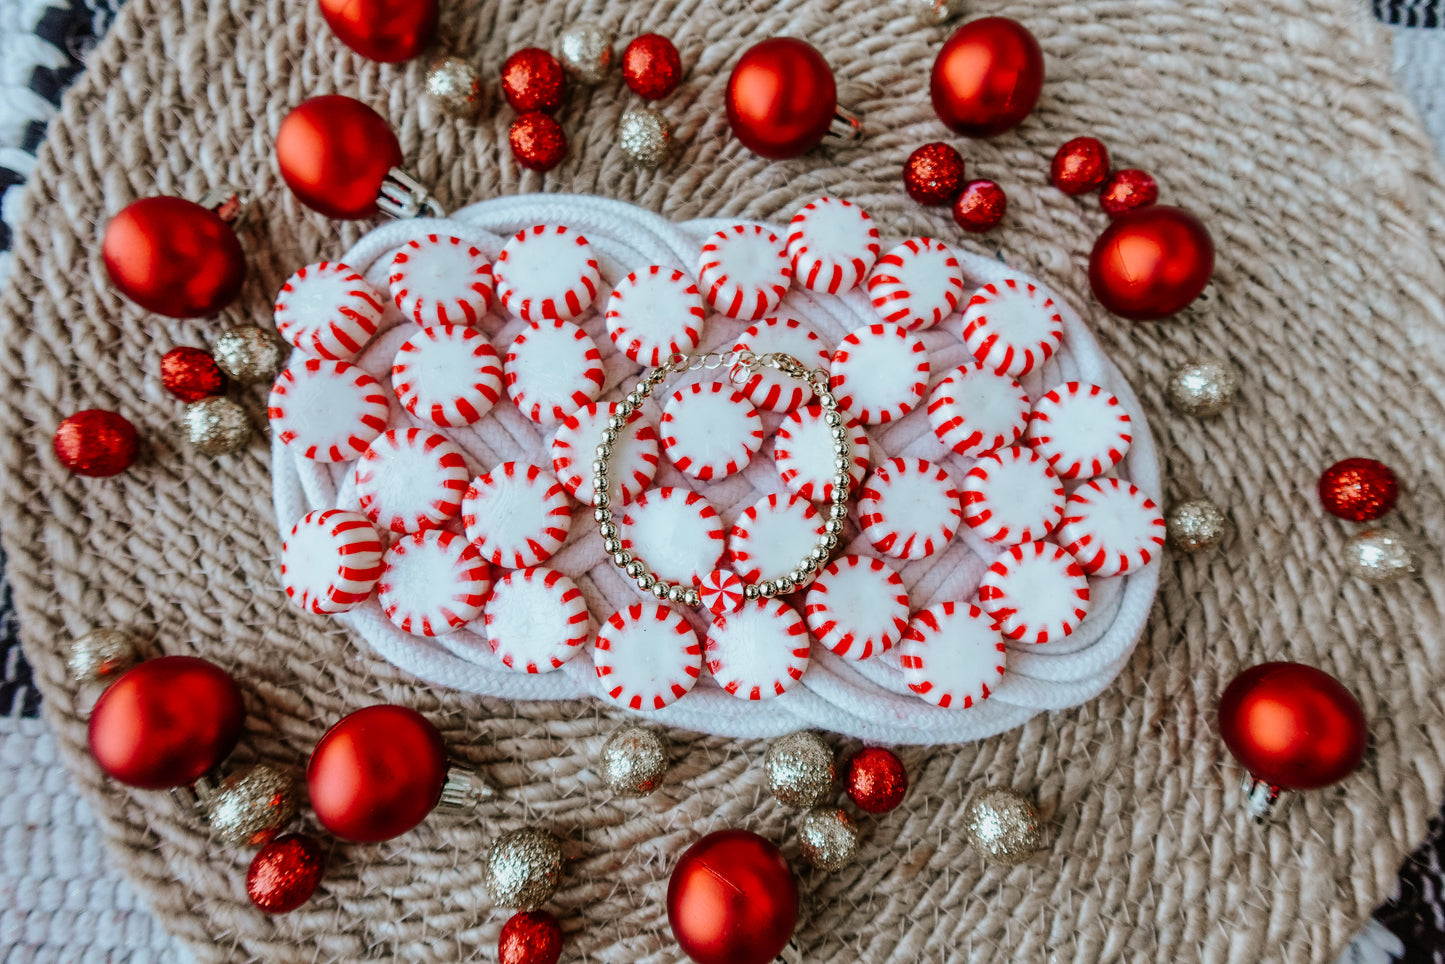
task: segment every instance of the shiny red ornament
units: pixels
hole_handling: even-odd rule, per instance
[[[1185,307],[1201,294],[1208,284],[1214,268],[1214,247],[1208,231],[1197,217],[1180,208],[1156,205],[1127,212],[1116,218],[1097,239],[1091,253],[1089,274],[1092,291],[1105,308],[1122,317],[1138,321],[1163,319]]]
[[[901,803],[908,786],[908,776],[902,761],[890,750],[880,747],[867,747],[855,754],[850,763],[846,779],[846,788],[849,796],[858,807],[866,812],[876,814],[891,811]]]
[[[1357,697],[1334,677],[1314,667],[1292,662],[1270,662],[1253,667],[1237,675],[1220,696],[1218,715],[1219,731],[1229,751],[1254,778],[1287,791],[1316,789],[1341,781],[1359,766],[1366,750],[1368,728]]]
[[[964,182],[965,161],[957,150],[944,142],[934,142],[924,145],[913,151],[905,162],[903,175],[905,190],[914,201],[927,206],[937,206],[951,203],[962,190]]]
[[[546,172],[558,165],[566,156],[568,148],[567,138],[560,124],[549,115],[539,112],[529,112],[516,118],[510,128],[509,140],[514,156],[521,165],[535,171]]]
[[[728,121],[735,134],[748,149],[765,158],[782,159],[796,157],[815,147],[828,131],[837,112],[836,85],[832,70],[819,52],[809,44],[792,38],[774,38],[760,42],[744,52],[732,71],[727,85],[726,106]]]
[[[1055,187],[1066,194],[1077,195],[1095,190],[1102,186],[1108,177],[1110,169],[1110,160],[1107,149],[1101,141],[1092,137],[1078,137],[1065,142],[1057,151],[1052,162],[1050,174],[1051,181]]]
[[[984,233],[996,227],[1001,221],[1007,211],[1007,197],[1002,187],[992,180],[976,179],[965,184],[952,209],[955,222],[964,230],[971,233]]]
[[[786,946],[797,923],[799,902],[797,888],[788,864],[776,846],[759,835],[743,830],[724,830],[704,836],[683,854],[671,876],[667,899],[668,921],[681,949],[698,964],[770,964]]]
[[[367,105],[344,95],[325,95],[309,99],[292,110],[282,122],[276,138],[275,150],[282,177],[301,202],[330,218],[345,220],[368,218],[377,214],[377,199],[389,171],[401,164],[402,154],[398,139],[387,122]]]
[[[512,54],[504,63],[501,74],[501,90],[513,108],[520,113],[535,111],[551,113],[559,109],[564,102],[567,89],[566,74],[559,60],[547,50],[533,47],[520,50]]]
[[[395,705],[377,705],[353,712],[334,725],[316,745],[307,767],[307,783],[311,803],[320,823],[337,836],[351,841],[374,842],[390,839],[411,830],[433,810],[440,797],[447,771],[444,744],[436,727],[415,710]]]
[[[163,388],[184,402],[192,402],[224,393],[227,379],[209,352],[193,347],[175,347],[164,355],[161,362],[161,376]]]
[[[98,409],[89,409],[70,415],[59,424],[53,439],[53,448],[57,457],[66,468],[78,475],[93,477],[109,477],[124,471],[135,461],[139,446],[137,433],[133,425],[119,413]]]
[[[410,59],[421,53],[435,38],[438,19],[438,0],[320,0],[320,8],[324,18],[337,37],[347,46],[365,58],[384,63],[395,63]]]
[[[289,834],[279,837],[262,847],[255,855],[248,871],[246,883],[248,894],[256,907],[269,914],[287,913],[303,905],[314,893],[323,875],[325,862],[320,844],[311,835]]]
[[[532,911],[514,914],[504,925],[501,931],[498,944],[498,964],[557,964],[560,958],[563,942],[563,935],[557,919],[546,911]]]
[[[1148,173],[1140,169],[1128,168],[1113,173],[1105,183],[1100,195],[1101,208],[1111,217],[1116,217],[1128,211],[1150,206],[1157,202],[1159,190],[1156,180]]]
[[[1378,461],[1365,458],[1349,458],[1336,463],[1325,470],[1318,483],[1319,496],[1326,511],[1339,518],[1360,522],[1381,518],[1393,509],[1398,499],[1399,487],[1396,475],[1389,467]]]
[[[146,310],[169,317],[189,318],[213,315],[236,299],[248,272],[245,257],[232,227],[218,213],[179,197],[160,196],[142,199],[128,205],[108,221],[102,241],[102,257],[111,281],[123,295]]]
[[[213,663],[190,656],[170,656],[143,662],[125,673],[100,696],[89,719],[88,738],[90,753],[104,772],[125,784],[150,790],[188,785],[217,765],[233,750],[241,734],[245,714],[241,694],[232,677]]]
[[[651,101],[663,98],[675,91],[681,80],[683,69],[679,52],[670,39],[658,34],[649,33],[637,37],[629,43],[624,52],[621,64],[623,78],[629,88],[644,99]]]
[[[938,54],[931,72],[930,91],[935,112],[950,129],[969,137],[991,137],[1019,125],[1036,104],[1044,83],[1045,69],[1042,51],[1035,36],[1019,22],[1003,17],[986,17],[963,25],[948,40]]]

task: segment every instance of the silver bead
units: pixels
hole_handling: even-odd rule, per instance
[[[289,348],[271,333],[256,326],[242,326],[227,330],[214,342],[212,354],[217,364],[225,374],[238,384],[247,385],[272,379],[282,369]]]
[[[632,414],[635,410],[636,404],[625,399],[617,403],[617,412],[615,417],[621,417],[626,418]]]
[[[810,556],[815,563],[820,563],[827,560],[829,553],[826,547],[820,545],[814,547],[811,551]]]
[[[761,595],[759,587],[754,584],[746,584],[744,587],[744,595],[747,600],[757,600]]]
[[[790,576],[780,576],[774,581],[775,585],[775,591],[777,595],[784,595],[792,591],[794,587],[794,583]]]
[[[840,412],[832,410],[824,412],[824,420],[827,425],[831,427],[841,427],[843,424],[843,418]],[[842,436],[834,434],[834,438],[842,438],[846,437],[846,431]]]
[[[856,825],[844,810],[834,807],[819,806],[812,809],[805,814],[799,826],[798,834],[801,853],[805,860],[813,866],[826,871],[836,871],[850,863],[856,858],[859,848],[859,833]]]
[[[682,585],[673,585],[668,592],[668,597],[669,601],[675,604],[686,604],[687,591]]]
[[[831,490],[831,501],[836,504],[846,504],[853,484],[851,474],[841,472],[834,480]]]
[[[1222,360],[1210,356],[1190,361],[1170,372],[1165,385],[1165,396],[1170,405],[1182,413],[1196,417],[1208,417],[1218,414],[1234,401],[1237,391],[1237,377],[1232,367]]]
[[[1166,535],[1170,544],[1179,551],[1192,553],[1213,549],[1221,543],[1227,533],[1227,524],[1224,514],[1215,503],[1207,499],[1200,498],[1179,503],[1173,506],[1166,515]]]
[[[627,423],[627,419],[620,415],[614,414],[608,418],[608,428],[618,432],[624,429]]]
[[[845,519],[848,513],[848,509],[846,503],[832,503],[829,507],[829,518],[837,520]]]
[[[633,561],[634,558],[630,551],[622,550],[612,554],[612,563],[617,567],[625,570],[626,566]]]
[[[827,391],[815,392],[819,403],[827,409],[831,411],[836,404],[836,400],[833,394]]]
[[[655,584],[654,577],[648,573],[644,572],[636,577],[636,583],[639,589],[645,592],[651,591]]]
[[[782,805],[800,809],[817,805],[833,792],[837,779],[837,773],[833,749],[818,733],[805,730],[792,733],[774,740],[765,754],[764,765],[770,792]]]
[[[686,606],[694,608],[699,607],[701,603],[700,596],[697,590],[692,588],[685,589],[683,602]]]
[[[813,574],[812,570],[804,567],[800,567],[793,570],[788,577],[797,588],[802,588],[812,580]]]
[[[770,580],[764,580],[758,584],[758,591],[760,595],[765,598],[771,598],[777,594],[779,588]]]
[[[593,473],[597,475],[606,476],[609,470],[609,465],[607,461],[599,459],[593,462],[591,466]]]
[[[654,596],[659,602],[667,602],[671,589],[675,587],[663,580],[658,580],[656,574],[652,574],[654,582],[650,590]]]
[[[595,456],[601,460],[609,460],[613,453],[612,447],[610,443],[602,442],[597,445],[595,449]]]
[[[249,418],[242,406],[228,398],[218,396],[202,399],[191,403],[185,408],[184,421],[188,439],[200,453],[210,456],[233,454],[246,446],[252,436],[252,426]]]
[[[668,767],[667,748],[661,735],[651,728],[630,722],[619,727],[603,745],[598,763],[599,770],[604,781],[612,792],[621,796],[641,797],[653,793],[660,785]]]
[[[614,444],[620,431],[609,426],[601,432],[601,441],[605,444]]]
[[[442,56],[432,62],[426,73],[425,88],[428,98],[444,112],[459,119],[468,120],[475,116],[479,108],[482,97],[480,74],[472,62],[455,56]]]
[[[617,137],[620,145],[630,161],[641,168],[655,169],[664,163],[671,152],[674,138],[670,123],[659,111],[642,107],[633,107],[625,111],[619,120]]]
[[[599,489],[594,491],[593,496],[593,503],[595,508],[608,508],[610,503],[610,498],[605,489]],[[613,523],[605,522],[601,525],[610,525]],[[606,473],[600,473],[605,476]],[[608,534],[604,532],[603,535]]]
[[[667,376],[670,370],[666,367],[656,367],[649,372],[645,380],[650,387],[661,383]]]
[[[619,532],[617,527],[614,523],[608,522],[599,525],[599,534],[604,538],[612,538],[617,536]],[[594,494],[594,499],[596,498],[596,494]]]
[[[1345,543],[1345,561],[1351,575],[1373,584],[1387,584],[1415,574],[1417,570],[1416,558],[1409,543],[1395,532],[1384,528],[1372,528],[1357,533]]]
[[[646,566],[639,560],[634,558],[625,565],[625,571],[628,576],[634,578],[638,578],[642,576],[646,573]]]
[[[836,547],[839,541],[836,535],[826,533],[819,541],[819,545],[830,551]]]
[[[213,834],[223,843],[230,846],[258,846],[271,840],[296,815],[299,805],[299,796],[294,779],[271,766],[256,765],[227,777],[216,790],[204,796],[202,807]]]
[[[626,402],[634,409],[642,404],[644,396],[639,394],[636,390],[626,397]]]
[[[503,835],[493,843],[487,861],[486,885],[492,901],[498,907],[520,910],[536,910],[552,897],[559,882],[563,866],[561,843],[555,835],[545,830],[526,828]]]
[[[1022,794],[1007,788],[988,788],[975,795],[966,807],[963,816],[964,835],[969,843],[983,854],[1007,865],[1014,865],[1029,859],[1044,848],[1044,836],[1040,816],[1033,803]]]
[[[604,539],[603,544],[604,550],[607,554],[611,555],[622,551],[622,542],[618,539],[614,537],[609,537]]]
[[[599,523],[603,523],[611,521],[611,514],[609,509],[605,507],[594,508],[594,519]]]
[[[834,464],[834,468],[840,475],[848,473],[852,465],[852,461],[850,457],[843,456],[835,457]]]
[[[825,533],[836,537],[841,534],[844,526],[843,520],[830,518],[825,523]]]
[[[67,665],[73,679],[79,683],[94,682],[124,673],[139,661],[139,648],[134,637],[118,629],[100,628],[90,631],[73,641],[68,656]]]
[[[582,22],[574,24],[561,34],[558,45],[558,56],[564,68],[582,85],[589,86],[598,84],[604,81],[614,62],[613,35],[594,23]]]
[[[844,441],[848,440],[849,434],[847,428],[840,424],[830,427],[830,436],[835,440]]]

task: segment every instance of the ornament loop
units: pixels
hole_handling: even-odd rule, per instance
[[[444,218],[447,214],[425,187],[407,172],[397,167],[392,167],[382,182],[376,203],[379,210],[391,217],[401,219],[421,217]]]

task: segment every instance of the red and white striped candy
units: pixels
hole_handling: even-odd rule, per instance
[[[683,617],[665,606],[652,603],[635,603],[624,610],[616,612],[599,628],[594,647],[594,663],[597,675],[607,696],[616,703],[634,710],[659,710],[675,702],[691,690],[700,676],[702,647],[696,633]]]
[[[487,339],[476,329],[459,325],[441,325],[421,329],[401,346],[394,358],[392,370],[392,384],[398,399],[413,417],[444,427],[460,427],[480,421],[502,396],[504,389],[502,360]]]
[[[1020,384],[1010,376],[1000,375],[977,362],[951,370],[936,385],[930,397],[928,408],[930,422],[937,438],[959,455],[975,456],[1016,443],[1022,438],[1027,425],[1030,409],[1029,397]]]
[[[746,602],[736,613],[717,615],[707,633],[705,654],[709,672],[721,687],[735,697],[751,700],[769,699],[787,692],[802,677],[809,664],[809,642],[806,626],[796,610],[780,599],[760,599]]]
[[[322,462],[352,461],[362,455],[373,440],[385,429],[389,408],[382,386],[366,371],[349,363],[310,358],[281,372],[273,385],[268,400],[268,414],[273,434],[288,446],[292,446],[306,458]]]
[[[696,580],[696,585],[702,605],[715,616],[735,612],[745,603],[744,585],[740,577],[729,569],[715,569]]]
[[[518,672],[543,673],[554,671],[582,651],[589,636],[589,613],[581,592],[571,579],[554,569],[536,567],[513,571],[495,583],[484,608],[485,630],[489,646],[505,666]]]
[[[472,482],[463,499],[461,513],[467,537],[483,557],[495,565],[517,569],[536,566],[550,557],[564,544],[570,530],[572,512],[562,486],[551,474],[530,463],[511,461],[502,464]]]
[[[351,361],[376,332],[384,311],[385,297],[348,265],[338,262],[322,262],[302,267],[285,282],[278,293],[274,309],[274,321],[281,336],[301,351],[328,360]]]
[[[805,612],[806,621],[816,640],[839,656],[860,661],[889,650],[902,636],[908,625],[909,599],[901,578],[895,570],[876,558],[851,554],[840,557],[824,568],[807,592]]]
[[[962,515],[961,494],[946,471],[941,467],[925,460],[893,457],[877,466],[864,484],[859,500],[860,521],[866,537],[878,551],[898,559],[920,559],[931,555],[945,546],[956,532]]]
[[[673,353],[689,354],[699,346],[704,325],[704,306],[697,286],[682,271],[654,265],[641,271],[631,273],[612,292],[606,310],[606,328],[612,341],[627,357],[641,364],[654,366],[664,363]]]
[[[1002,282],[985,284],[974,292],[963,315],[963,339],[978,362],[1000,373],[1020,377],[1044,365],[1059,347],[1063,334],[1062,318],[1053,300],[1031,283],[1008,279]]]
[[[853,331],[846,336],[831,358],[831,387],[839,408],[863,424],[884,424],[904,416],[921,402],[927,389],[930,367],[925,347],[921,339],[896,324],[878,323]]]
[[[914,238],[905,241],[880,257],[869,277],[867,289],[875,311],[883,322],[898,324],[909,330],[928,329],[940,323],[957,309],[964,292],[961,266],[951,248],[930,238]]]
[[[724,551],[725,530],[721,519],[713,506],[695,492],[683,488],[662,487],[642,492],[624,508],[621,518],[620,536],[623,547],[645,562],[653,573],[671,582],[689,585],[716,566]]]
[[[810,502],[796,495],[781,496],[775,493],[764,497],[744,511],[728,534],[728,550],[735,569],[745,582],[755,583],[761,580],[772,580],[793,570],[818,542],[824,531],[824,519]]]
[[[1036,402],[1030,415],[1027,432],[1028,443],[1046,457],[1060,478],[1067,480],[1091,478],[1107,472],[1122,460],[1132,441],[1132,421],[1116,397],[1101,387],[1088,383],[1070,382],[1050,389]]]
[[[386,431],[372,443],[355,467],[354,476],[362,510],[377,526],[393,532],[413,532],[436,528],[459,513],[469,476],[463,453],[458,446],[437,432],[415,428]]]
[[[811,502],[826,504],[832,501],[835,452],[831,429],[824,420],[822,406],[814,404],[794,411],[785,416],[776,433],[774,447],[774,460],[785,486],[793,493]],[[851,433],[852,463],[850,467],[851,491],[856,491],[868,471],[870,460],[870,445],[866,432],[855,422],[846,422]]]
[[[965,521],[984,539],[992,543],[1008,545],[1033,542],[1044,538],[1060,524],[1064,515],[1065,492],[1062,483],[1044,458],[1025,446],[1014,445],[980,456],[977,463],[965,476],[962,488]]]
[[[828,197],[820,197],[802,207],[791,219],[787,245],[793,276],[802,286],[812,291],[841,294],[851,290],[861,283],[879,256],[880,251],[879,234],[870,216],[861,208],[845,200]]]
[[[705,481],[726,478],[747,466],[760,447],[764,438],[761,419],[756,409],[749,400],[724,382],[696,382],[673,393],[667,402],[659,426],[664,450],[679,470],[693,478]]]
[[[493,268],[497,296],[505,309],[518,319],[531,322],[557,319],[570,322],[584,313],[597,298],[601,284],[600,271],[594,252],[584,236],[569,228],[558,225],[538,225],[519,232],[505,244]]]
[[[771,231],[761,226],[737,224],[713,235],[702,247],[698,267],[699,288],[713,310],[732,318],[757,321],[775,309],[786,293],[791,281],[792,271],[783,241]]]
[[[1089,611],[1090,591],[1084,571],[1078,561],[1058,546],[1042,541],[1008,548],[987,570],[979,590],[980,602],[1007,638],[1042,644],[1068,636],[1080,625]]]
[[[408,535],[396,542],[385,554],[383,571],[377,588],[379,601],[389,620],[405,633],[430,637],[450,634],[480,614],[491,587],[489,568],[475,548],[459,535],[448,531],[431,530]]]
[[[601,406],[589,403],[566,418],[558,429],[550,447],[553,468],[559,481],[573,498],[585,505],[593,503],[592,467],[596,449],[609,418],[619,410],[616,403]],[[609,480],[612,486],[611,497],[624,502],[633,499],[650,484],[656,473],[659,462],[657,431],[640,415],[635,415],[614,444],[610,464]]]
[[[455,237],[432,234],[423,239],[413,239],[400,249],[391,262],[388,281],[391,295],[402,315],[425,327],[436,325],[473,325],[491,308],[494,298],[492,266],[483,253],[473,245]]]
[[[580,328],[569,322],[555,319],[534,322],[516,336],[504,359],[504,380],[509,395],[520,410],[533,422],[548,424],[562,421],[572,412],[595,400],[601,391],[604,378],[600,355],[595,344]]]
[[[919,611],[910,622],[899,651],[903,677],[909,688],[923,699],[939,707],[967,709],[988,698],[1006,671],[1006,645],[992,619],[977,606],[969,603],[945,601]]]
[[[748,350],[759,356],[779,352],[791,355],[805,367],[828,369],[830,355],[824,342],[811,328],[793,318],[769,318],[747,329],[734,346],[733,351]],[[814,394],[808,382],[765,368],[752,373],[740,389],[758,407],[776,412],[790,411],[810,401]]]
[[[1165,525],[1160,508],[1135,485],[1113,478],[1087,481],[1068,496],[1063,520],[1058,531],[1058,542],[1076,558],[1086,573],[1099,577],[1109,577],[1135,571],[1148,564],[1164,545]]]
[[[301,609],[319,614],[332,614],[350,611],[368,598],[382,572],[382,548],[378,532],[364,515],[353,511],[331,509],[312,511],[296,523],[283,543],[281,561],[282,582],[288,599]]]

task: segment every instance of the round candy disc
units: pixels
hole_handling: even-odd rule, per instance
[[[826,504],[832,501],[835,451],[831,429],[825,421],[822,406],[814,404],[791,412],[785,417],[777,430],[774,447],[774,459],[784,484],[792,492],[811,502]],[[856,491],[867,472],[870,462],[869,439],[861,427],[855,422],[846,424],[851,433],[852,463],[850,467],[851,490]]]
[[[962,271],[956,256],[948,246],[929,238],[915,238],[905,241],[882,256],[872,270],[868,282],[868,293],[876,312],[881,320],[915,330],[931,328],[950,316],[957,308],[964,292]]]
[[[1063,485],[1046,460],[1030,448],[1014,445],[980,456],[977,463],[965,476],[962,488],[965,521],[984,539],[993,543],[1009,545],[1038,541],[1053,531],[1063,519],[1065,498]]]
[[[951,370],[936,385],[929,399],[928,412],[931,425],[938,439],[959,455],[975,456],[1017,443],[1023,436],[1028,421],[1030,400],[1020,384],[1010,376],[1000,375],[977,362]]]
[[[1148,564],[1165,543],[1165,524],[1159,507],[1136,486],[1118,479],[1108,478],[1086,482],[1069,495],[1057,538],[1065,550],[1077,559],[1086,573],[1099,577],[1109,577],[1135,571]]]
[[[899,559],[924,558],[943,548],[955,534],[962,515],[961,494],[944,468],[922,459],[905,459],[896,457],[879,464],[864,485],[859,500],[860,522],[869,541],[879,551]]]
[[[746,602],[735,613],[717,615],[707,633],[705,653],[708,670],[720,686],[735,697],[752,700],[769,699],[784,693],[801,678],[809,663],[809,641],[804,621],[791,606],[779,599],[760,599]]]
[[[281,567],[282,582],[287,596],[297,607],[319,614],[335,614],[353,609],[369,596],[382,570],[382,547],[377,531],[366,517],[358,512],[332,509],[312,511],[296,523],[283,543]]]
[[[1003,282],[985,284],[974,292],[963,315],[963,337],[967,346],[977,360],[998,373],[1021,377],[1046,363],[1061,344],[1063,332],[1062,318],[1053,300],[1031,283],[1008,279]]]
[[[908,624],[909,598],[899,574],[879,559],[854,554],[839,557],[825,567],[807,592],[805,614],[807,623],[817,641],[841,657],[862,660],[887,651],[900,639]]]
[[[877,323],[854,331],[845,337],[833,354],[831,361],[831,387],[839,408],[865,425],[887,423],[904,416],[922,402],[931,370],[923,341],[897,324]]]
[[[581,592],[572,580],[554,569],[538,567],[513,571],[495,583],[485,606],[485,631],[490,648],[506,666],[519,672],[536,673],[552,672],[582,651],[589,634],[589,613]]]
[[[698,288],[683,271],[655,266],[630,274],[611,293],[606,312],[606,326],[610,339],[627,357],[643,365],[655,366],[664,363],[672,354],[693,352],[699,345],[704,323],[704,307]]]
[[[756,583],[761,580],[772,580],[793,570],[818,542],[824,531],[824,519],[810,502],[796,495],[781,496],[775,493],[767,495],[745,510],[728,534],[728,548],[734,568],[745,582]]]
[[[651,571],[665,580],[686,586],[713,569],[723,554],[725,530],[717,511],[703,497],[688,489],[663,487],[642,492],[626,506],[621,515],[620,537],[623,547],[645,562]]]
[[[596,458],[595,451],[609,418],[618,412],[615,402],[604,407],[590,403],[566,418],[558,429],[550,448],[553,467],[559,481],[574,498],[585,505],[593,503],[593,478],[592,463]],[[612,487],[610,496],[624,502],[634,498],[650,484],[657,470],[659,461],[657,433],[639,414],[631,420],[614,445],[610,462],[609,480]]]
[[[1007,638],[1039,643],[1060,639],[1072,633],[1088,614],[1090,592],[1084,571],[1075,558],[1056,545],[1035,542],[1008,548],[987,570],[979,590],[979,600]]]
[[[733,351],[748,350],[759,356],[777,352],[789,354],[806,367],[828,369],[830,355],[823,340],[810,328],[793,318],[770,318],[748,328],[734,346]],[[757,406],[775,412],[787,412],[807,403],[815,396],[809,383],[765,367],[750,374],[740,390]]]
[[[696,585],[702,605],[715,616],[735,612],[746,602],[742,580],[737,574],[728,569],[716,569],[698,578]]]
[[[792,278],[791,267],[782,240],[770,230],[757,225],[738,224],[713,235],[702,247],[698,269],[699,287],[710,306],[716,311],[729,317],[757,321],[776,308],[786,293]]]
[[[1049,390],[1035,404],[1028,423],[1027,435],[1029,444],[1046,457],[1059,477],[1066,480],[1083,479],[1103,474],[1121,461],[1132,440],[1132,421],[1115,396],[1097,385],[1075,382],[1070,382]]]
[[[602,388],[604,376],[599,352],[595,344],[581,329],[567,321],[553,319],[534,322],[516,336],[504,359],[504,380],[509,395],[522,413],[534,422],[548,424],[562,421],[571,413],[596,399]]]
[[[425,327],[435,325],[473,325],[491,308],[494,299],[492,267],[484,254],[472,244],[455,237],[432,234],[423,239],[413,239],[401,248],[392,260],[388,282],[391,294],[402,315]]]
[[[311,358],[283,370],[273,385],[268,400],[268,413],[273,433],[286,445],[293,446],[306,458],[323,462],[351,461],[363,454],[369,445],[385,428],[389,407],[381,385],[367,372],[349,363]]]
[[[571,524],[571,509],[562,486],[551,474],[532,464],[512,461],[504,463],[474,480],[466,491],[461,511],[467,537],[483,557],[495,565],[518,569],[536,566],[554,554],[566,540]]]
[[[488,568],[475,548],[454,532],[433,530],[408,535],[396,542],[385,554],[378,589],[379,601],[389,620],[404,632],[424,636],[441,636],[451,633],[480,614],[491,584]]]
[[[385,298],[349,266],[339,262],[321,262],[302,267],[285,282],[278,293],[274,309],[274,318],[279,334],[300,351],[325,359],[351,361],[375,334],[384,310]]]
[[[556,319],[571,321],[587,310],[597,298],[601,282],[598,263],[590,245],[581,234],[561,225],[538,225],[517,233],[503,248],[494,267],[497,297],[514,317],[531,322]]]
[[[700,676],[702,647],[696,633],[683,617],[665,606],[653,603],[636,603],[615,613],[598,629],[594,649],[595,668],[603,689],[612,701],[635,710],[657,710],[672,704],[691,690]]]
[[[362,510],[376,525],[393,532],[415,532],[437,527],[458,514],[469,477],[462,450],[443,435],[433,431],[412,428],[386,431],[370,445],[355,468],[355,480]]]
[[[880,254],[879,234],[870,216],[861,208],[845,200],[820,196],[799,210],[790,221],[787,248],[794,278],[804,287],[812,291],[841,294],[853,289],[862,282]]]
[[[666,404],[659,428],[664,449],[679,470],[694,478],[704,481],[726,478],[746,467],[764,439],[761,419],[756,409],[749,400],[724,382],[696,382],[673,393]]]
[[[911,690],[925,700],[939,707],[966,709],[989,697],[1004,675],[1006,663],[1006,645],[992,619],[977,606],[970,603],[945,601],[919,611],[910,622],[899,649],[903,678]]]
[[[461,427],[481,420],[502,396],[504,389],[502,360],[487,339],[476,329],[459,325],[440,325],[421,329],[401,346],[393,360],[392,383],[398,399],[413,417],[444,427]]]

